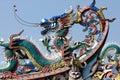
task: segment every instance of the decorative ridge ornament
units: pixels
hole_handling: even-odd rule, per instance
[[[119,54],[119,47],[116,45],[110,46],[106,48],[104,52],[101,52],[102,49],[106,41],[109,31],[109,22],[113,22],[116,18],[110,19],[106,19],[102,11],[108,9],[105,7],[100,8],[100,9],[96,7],[96,0],[92,0],[94,1],[88,6],[82,8],[80,5],[77,5],[77,12],[74,12],[74,10],[71,6],[70,9],[66,11],[62,14],[54,16],[48,19],[44,18],[45,19],[41,19],[40,23],[35,23],[27,22],[17,15],[17,10],[15,4],[14,7],[14,15],[17,21],[23,25],[26,26],[43,28],[41,31],[41,35],[45,37],[42,39],[42,43],[48,54],[49,55],[53,54],[54,53],[58,54],[58,53],[62,54],[55,58],[48,58],[45,54],[45,53],[40,51],[35,44],[28,40],[27,39],[17,38],[16,37],[21,35],[22,34],[24,30],[16,34],[12,34],[10,37],[10,40],[7,44],[3,41],[0,42],[0,46],[6,47],[5,48],[5,55],[8,60],[8,64],[5,68],[1,69],[0,67],[0,72],[4,72],[9,71],[14,73],[20,77],[17,79],[25,78],[23,79],[48,79],[52,80],[53,79],[57,80],[58,76],[64,77],[65,79],[65,76],[70,76],[66,79],[73,80],[95,80],[96,76],[100,79],[96,79],[98,80],[102,80],[101,79],[110,77],[107,72],[107,67],[101,69],[106,73],[99,76],[98,77],[99,72],[98,71],[99,67],[101,67],[102,63],[99,63],[105,58],[108,53],[106,53],[108,48],[114,47],[114,49],[118,51],[117,52],[115,58],[113,59],[114,61],[119,60],[117,54],[118,52]],[[80,41],[75,41],[73,40],[73,36],[80,37],[82,36],[71,35],[70,34],[68,39],[68,35],[71,29],[75,28],[74,25],[77,24],[84,30],[81,32],[86,32],[85,39],[79,40]],[[17,67],[18,68],[14,71],[15,67]],[[111,55],[107,57],[110,59]],[[109,67],[109,64],[105,65]],[[103,75],[107,75],[105,76],[103,78]],[[99,73],[103,73],[102,71]],[[29,77],[27,78],[27,76],[31,76]],[[73,44],[70,43],[73,42]],[[81,33],[76,33],[79,34]],[[18,64],[19,61],[19,66]],[[112,69],[113,71],[113,66]],[[21,75],[24,74],[26,75]],[[39,74],[40,76],[37,75]]]

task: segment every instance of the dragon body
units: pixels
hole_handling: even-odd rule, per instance
[[[9,44],[8,43],[6,44],[0,44],[0,46],[4,46],[5,48],[4,53],[6,54],[4,54],[7,59],[6,65],[5,66],[0,68],[0,72],[4,72],[8,71],[15,72],[15,70],[16,70],[18,65],[18,61],[15,57],[15,53],[9,48],[8,47]]]
[[[115,51],[113,52],[115,53],[111,55],[119,54],[120,53],[120,49],[119,45],[115,44],[110,44],[106,46],[103,50],[100,55],[100,59],[103,59],[109,55],[110,55],[109,52],[111,50]],[[116,56],[115,55],[115,57],[116,57]]]
[[[117,68],[120,66],[119,63],[119,59],[120,53],[119,55],[120,51],[120,47],[119,44],[113,43],[106,45],[102,50],[99,56],[100,60],[101,60],[99,64],[101,64],[103,68],[102,71],[96,70],[95,74],[93,76],[99,79],[96,80],[101,80],[105,78],[108,79],[106,78],[111,79],[112,77],[109,76],[113,76],[117,75],[118,76],[113,78],[116,78],[118,80],[119,80],[119,73],[117,72],[119,72]],[[115,51],[111,53],[110,52],[111,50]],[[102,67],[100,66],[99,66],[100,68]],[[107,59],[106,61],[104,60]],[[95,79],[94,77],[93,79]]]
[[[6,64],[3,68],[0,68],[0,72],[2,73],[3,72],[10,71],[11,72],[15,72],[16,68],[17,70],[18,60],[14,59],[10,60],[8,60]]]
[[[22,50],[23,50],[27,56],[34,64],[35,65],[40,69],[42,69],[42,67],[49,66],[53,63],[56,63],[61,61],[62,60],[62,56],[58,56],[57,58],[51,58],[45,57],[35,45],[34,43],[33,45],[33,43],[29,41],[24,39],[22,39],[14,41],[15,45],[11,47],[16,47],[10,50],[7,50],[5,49],[7,55],[11,55],[10,54],[15,56],[16,52],[16,50],[19,50],[17,49]],[[80,44],[76,45],[72,46],[74,47],[70,47],[70,49],[66,52],[72,52],[79,47],[80,47]],[[0,46],[8,47],[9,49],[10,43],[1,43]],[[16,63],[15,62],[11,64],[15,65],[14,66],[15,68],[16,64],[15,66]],[[14,61],[13,59],[12,62]]]
[[[21,40],[17,41],[18,45],[17,43],[18,46],[16,46],[20,49],[21,49],[26,52],[27,55],[37,67],[41,69],[42,67],[46,66],[50,66],[51,63],[57,62],[61,61],[62,57],[59,57],[55,59],[48,59],[44,57],[46,56],[43,56],[36,46],[32,43],[26,40]],[[7,43],[8,45],[9,48],[9,43]],[[4,44],[3,42],[2,45]],[[14,54],[16,53],[11,53]],[[14,66],[16,66],[15,64]],[[6,44],[6,43],[5,42],[5,44]],[[14,48],[14,50],[15,50],[15,49]],[[7,52],[8,54],[8,51]],[[46,62],[47,62],[47,63],[46,64]]]

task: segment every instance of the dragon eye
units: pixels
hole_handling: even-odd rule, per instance
[[[51,26],[51,28],[55,28],[56,27],[56,23],[52,23]]]
[[[51,28],[54,28],[55,27],[53,23],[51,24]]]
[[[74,45],[78,45],[78,42],[75,42]]]
[[[77,43],[74,43],[75,46]]]

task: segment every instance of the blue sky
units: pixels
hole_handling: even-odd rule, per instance
[[[17,33],[23,29],[24,29],[24,31],[23,35],[26,35],[31,36],[35,39],[39,39],[41,37],[40,33],[41,29],[40,27],[29,27],[19,24],[16,20],[13,13],[13,5],[16,5],[18,10],[17,14],[23,19],[27,21],[32,22],[39,23],[42,18],[47,18],[49,19],[50,17],[64,13],[64,11],[69,9],[69,5],[70,7],[71,5],[76,12],[76,7],[78,4],[82,6],[80,7],[83,7],[91,4],[92,0],[1,0],[0,5],[0,37],[4,38],[5,41],[8,41],[8,36],[9,38],[10,34]],[[114,41],[120,42],[120,23],[120,10],[119,12],[120,5],[120,1],[118,0],[96,0],[96,4],[98,8],[102,8],[100,7],[105,6],[109,9],[105,11],[104,10],[105,17],[110,19],[115,17],[116,19],[116,21],[112,23],[110,23],[110,28],[109,35],[107,39],[107,42]],[[82,34],[73,34],[73,33],[77,31],[80,27],[75,27],[72,31],[74,32],[72,33],[71,33],[74,37],[75,38],[77,37],[74,35],[78,35],[80,36]]]

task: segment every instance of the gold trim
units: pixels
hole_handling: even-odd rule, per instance
[[[35,63],[33,64],[37,66],[37,69],[38,67],[41,71],[43,67],[39,64],[38,64],[34,58],[32,57],[33,56],[29,54],[31,54],[25,47],[21,46],[20,46],[17,48],[24,50],[27,55],[32,62]]]

